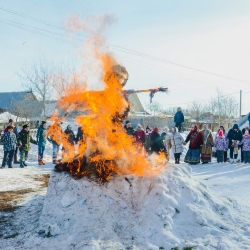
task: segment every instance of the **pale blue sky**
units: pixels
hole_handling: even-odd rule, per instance
[[[155,98],[164,106],[183,106],[194,99],[198,100],[207,99],[215,96],[215,89],[217,85],[226,94],[237,92],[241,89],[246,92],[250,92],[250,52],[249,48],[250,40],[250,0],[218,0],[202,1],[198,0],[132,1],[120,1],[102,0],[96,1],[76,0],[68,1],[62,0],[24,1],[0,0],[0,91],[15,91],[22,89],[20,80],[16,74],[24,65],[28,65],[44,56],[47,60],[52,60],[57,64],[76,62],[80,64],[82,59],[78,56],[76,49],[69,38],[38,30],[41,34],[34,33],[3,23],[12,21],[14,26],[20,23],[64,35],[69,35],[62,30],[1,10],[1,8],[33,17],[58,26],[62,27],[71,14],[79,14],[83,19],[89,15],[106,14],[113,14],[117,19],[106,33],[107,40],[110,45],[110,51],[114,53],[119,62],[127,68],[130,74],[130,78],[127,87],[137,89],[158,86],[167,86],[171,92],[167,95],[156,95]],[[112,44],[127,48],[132,50],[195,68],[234,78],[246,80],[248,83],[221,78],[169,64],[147,59],[130,54],[121,52],[115,49]],[[243,94],[243,113],[249,111],[250,94]],[[149,100],[147,94],[141,94],[140,98],[144,104]],[[79,41],[75,44],[80,46]]]

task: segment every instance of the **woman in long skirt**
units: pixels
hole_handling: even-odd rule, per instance
[[[195,124],[194,124],[192,129],[188,135],[184,143],[185,146],[189,141],[189,149],[185,157],[184,162],[191,164],[196,164],[200,163],[200,148],[203,143],[202,136],[199,130],[198,131],[198,126]]]
[[[201,150],[201,158],[202,164],[205,164],[211,162],[212,150],[213,145],[214,147],[214,142],[213,137],[211,132],[208,128],[208,125],[206,124],[203,125],[203,130],[201,131],[203,142],[203,144]]]

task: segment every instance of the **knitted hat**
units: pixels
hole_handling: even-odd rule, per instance
[[[158,133],[159,131],[158,127],[155,127],[153,131]]]
[[[223,137],[223,134],[224,136],[223,130],[219,130],[218,138],[219,137]]]
[[[23,125],[23,129],[30,127],[28,126],[30,125],[27,124]]]
[[[9,119],[9,123],[12,122],[14,121],[11,119]]]
[[[131,123],[130,122],[130,121],[126,121],[125,124]]]
[[[46,124],[46,121],[42,121],[42,125]]]
[[[195,131],[198,130],[198,125],[196,124],[194,124],[194,129]]]

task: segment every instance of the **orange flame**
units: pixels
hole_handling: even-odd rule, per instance
[[[74,80],[68,85],[65,91],[65,95],[58,103],[61,109],[68,112],[75,111],[83,113],[80,115],[76,115],[75,120],[82,128],[84,135],[84,139],[79,144],[78,153],[74,152],[74,147],[68,141],[68,137],[58,128],[58,124],[61,118],[56,115],[50,119],[56,121],[55,125],[50,127],[48,131],[48,135],[53,135],[54,140],[63,144],[65,151],[63,162],[62,162],[73,175],[80,176],[91,176],[94,172],[100,181],[108,181],[112,174],[126,175],[131,174],[150,177],[159,173],[166,165],[165,154],[153,155],[148,158],[140,152],[139,152],[134,140],[131,136],[127,135],[122,125],[123,116],[125,111],[129,109],[129,104],[122,92],[122,85],[118,76],[112,72],[111,68],[117,64],[116,60],[109,54],[102,51],[99,47],[94,53],[94,59],[100,62],[102,67],[101,78],[104,86],[102,91],[93,91],[87,90],[87,84],[78,83]]]

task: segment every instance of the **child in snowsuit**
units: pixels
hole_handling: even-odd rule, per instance
[[[214,146],[215,146],[217,153],[217,162],[220,163],[220,162],[223,163],[224,161],[224,152],[227,147],[227,141],[225,137],[222,129],[221,129],[218,134],[215,140]]]
[[[6,131],[7,129],[7,132],[3,134],[3,135],[0,141],[4,143],[4,155],[1,168],[4,168],[7,161],[8,168],[12,168],[12,163],[14,155],[14,153],[16,149],[17,145],[17,141],[15,133],[13,131],[13,126],[7,126]]]
[[[250,163],[250,137],[249,132],[250,131],[246,130],[242,140],[239,144],[239,145],[243,145],[242,148],[242,149],[244,156],[244,163]]]

